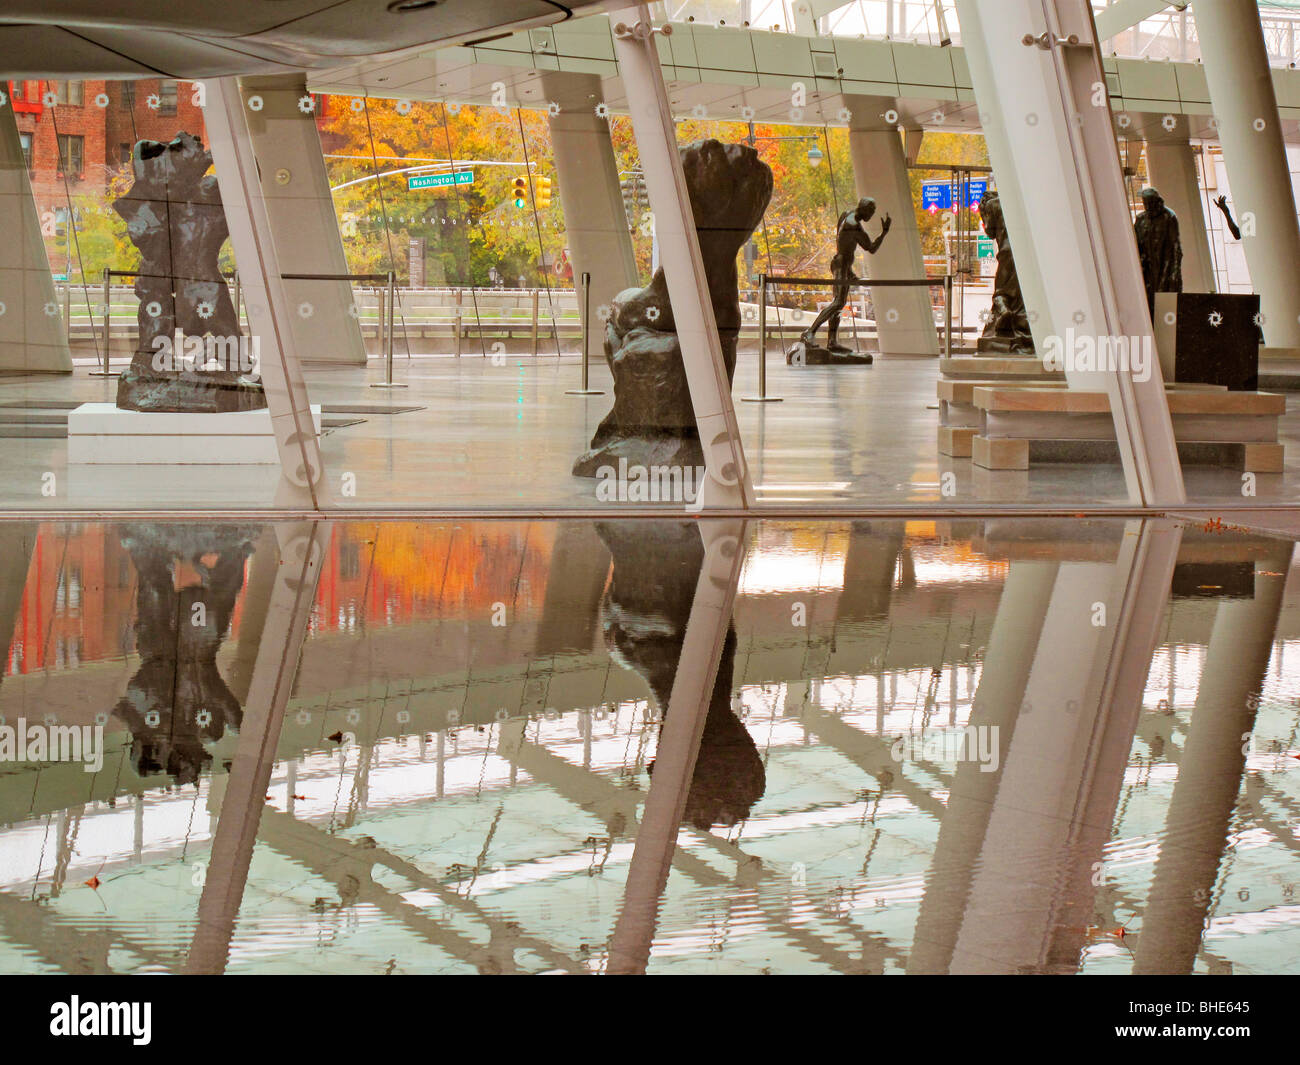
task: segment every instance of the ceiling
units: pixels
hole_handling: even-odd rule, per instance
[[[188,79],[323,68],[351,60],[387,57],[429,45],[470,42],[523,28],[564,22],[578,9],[598,10],[604,0],[226,0],[220,4],[207,0],[0,0],[0,78],[41,77],[123,78],[162,75]]]

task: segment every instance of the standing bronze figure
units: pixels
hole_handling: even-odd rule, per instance
[[[876,203],[872,198],[863,197],[852,210],[842,213],[837,221],[836,252],[831,261],[832,276],[838,282],[850,282],[857,279],[853,271],[853,261],[857,250],[861,248],[868,254],[876,254],[891,226],[891,217],[887,214],[882,218],[880,235],[873,240],[867,230],[867,223],[875,215]],[[851,355],[854,351],[838,342],[838,332],[842,311],[846,305],[851,288],[850,284],[836,284],[832,301],[818,316],[810,328],[804,331],[800,337],[804,359],[808,361],[826,361],[807,359],[808,353],[820,351],[835,356]],[[823,324],[828,324],[826,348],[822,349],[816,344],[816,334]],[[802,361],[794,356],[800,346],[796,345],[786,361]],[[871,356],[859,357],[866,362],[871,362]]]
[[[1142,193],[1144,211],[1138,215],[1134,225],[1145,289],[1150,313],[1154,316],[1154,297],[1156,292],[1182,292],[1181,261],[1182,256],[1178,221],[1174,212],[1167,207],[1156,189],[1148,187]]]

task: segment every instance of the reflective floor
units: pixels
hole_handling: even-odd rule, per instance
[[[522,522],[0,525],[0,625],[9,645],[0,703],[0,973],[230,973],[1300,973],[1300,593],[1291,540],[1213,520],[874,522]],[[58,727],[84,727],[81,751],[54,750]]]
[[[596,498],[597,481],[570,473],[612,405],[612,379],[601,358],[593,357],[590,386],[604,394],[586,397],[566,394],[581,383],[577,357],[506,356],[502,366],[483,356],[397,358],[394,377],[401,389],[370,388],[385,378],[378,359],[366,368],[311,368],[307,375],[312,402],[324,407],[324,505],[340,508],[412,507],[564,509],[613,506]],[[882,357],[874,366],[788,368],[777,352],[769,352],[768,395],[782,397],[779,403],[736,402],[738,423],[759,502],[789,506],[1030,504],[1078,506],[1129,503],[1119,463],[1037,463],[1028,471],[992,471],[937,453],[937,366],[933,359]],[[62,428],[70,405],[112,400],[117,381],[87,376],[80,367],[74,377],[0,379],[0,508],[196,508],[267,507],[273,502],[279,474],[273,466],[204,466],[201,479],[186,465],[70,465]],[[1288,461],[1282,474],[1259,474],[1245,499],[1240,470],[1187,464],[1183,471],[1189,501],[1229,506],[1300,499],[1300,410],[1288,391],[1289,410],[1278,422]],[[756,352],[741,351],[733,392],[741,399],[758,394]],[[948,494],[941,491],[945,475],[953,474]]]

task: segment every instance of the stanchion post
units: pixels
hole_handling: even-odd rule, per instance
[[[111,280],[113,272],[110,267],[104,267],[102,275],[103,298],[104,308],[103,316],[104,334],[104,346],[102,368],[98,370],[90,371],[90,376],[113,376],[110,368],[111,320]]]
[[[462,354],[463,316],[463,289],[458,287],[455,296],[455,317],[454,322],[455,338],[454,355],[459,358]]]
[[[759,273],[758,346],[759,395],[754,397],[742,397],[742,402],[782,402],[781,397],[770,397],[766,394],[767,298],[766,294],[768,281],[767,273]]]
[[[539,290],[533,289],[531,297],[531,353],[534,357],[538,354],[539,334]]]
[[[581,275],[581,360],[582,364],[581,375],[581,387],[577,390],[566,390],[565,394],[574,395],[604,395],[603,391],[589,389],[589,356],[590,288],[591,274],[585,270]]]
[[[953,291],[952,276],[950,272],[944,275],[945,325],[945,358],[952,359],[952,295]]]
[[[393,384],[393,341],[395,330],[395,272],[390,270],[387,275],[387,284],[386,288],[387,306],[385,311],[383,289],[380,296],[380,327],[384,337],[383,349],[386,377],[383,383],[372,384],[371,387],[382,388],[406,388],[406,384]]]

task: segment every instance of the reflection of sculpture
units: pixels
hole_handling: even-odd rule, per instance
[[[852,210],[842,213],[837,221],[836,252],[831,261],[832,276],[839,281],[851,281],[857,279],[852,269],[854,256],[859,247],[868,254],[876,254],[891,226],[891,218],[887,213],[882,220],[880,235],[873,242],[866,228],[867,223],[874,215],[877,206],[872,198],[862,198]],[[801,334],[800,341],[805,350],[816,347],[815,336],[822,325],[828,322],[826,352],[839,355],[852,354],[852,349],[840,344],[837,338],[841,314],[847,302],[851,286],[846,284],[835,287],[833,300],[822,311],[811,326]],[[862,361],[871,362],[870,356],[865,356]]]
[[[602,626],[613,657],[646,678],[662,711],[666,712],[705,551],[697,526],[691,523],[600,523],[596,529],[613,556],[613,573],[602,611]],[[752,738],[729,706],[736,646],[735,628],[729,625],[712,694],[683,818],[702,831],[743,820],[765,790],[765,769]]]
[[[594,434],[590,449],[576,461],[572,472],[578,476],[596,476],[598,470],[626,458],[629,465],[695,467],[705,464],[662,268],[645,288],[624,290],[614,300],[606,327],[605,354],[614,378],[615,404]],[[741,319],[738,296],[737,253],[761,220],[772,193],[772,173],[751,147],[705,139],[681,149],[681,157],[728,378],[733,374]]]
[[[1154,316],[1154,297],[1156,292],[1182,292],[1181,261],[1182,256],[1177,218],[1173,211],[1166,207],[1157,190],[1147,187],[1142,193],[1144,211],[1138,215],[1134,226],[1149,310]]]
[[[137,578],[136,647],[142,661],[114,712],[127,723],[134,737],[133,758],[140,776],[166,771],[180,784],[194,782],[212,757],[203,745],[220,740],[227,727],[237,728],[243,715],[239,703],[218,672],[215,658],[244,582],[245,560],[252,554],[259,529],[253,526],[222,526],[130,524],[122,527],[122,542],[132,556]]]
[[[1033,354],[1033,341],[1000,199],[996,191],[987,191],[978,204],[984,232],[997,244],[997,265],[992,302],[984,328],[977,344],[979,352],[1007,352],[1019,354]]]
[[[131,365],[119,378],[117,407],[140,411],[195,412],[237,411],[266,407],[261,383],[250,371],[247,344],[240,344],[238,319],[217,261],[228,232],[216,176],[205,176],[213,161],[198,138],[182,132],[168,144],[145,140],[137,143],[133,153],[134,185],[113,203],[143,259],[134,289],[139,298],[137,347]],[[184,351],[174,351],[177,328],[193,341]],[[194,366],[173,361],[197,355]],[[221,365],[216,369],[203,369],[213,358]]]

